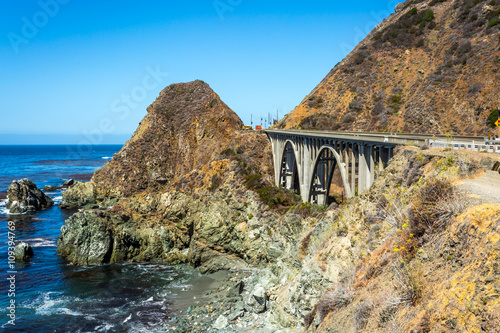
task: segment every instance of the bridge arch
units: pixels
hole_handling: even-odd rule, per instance
[[[340,154],[336,151],[334,147],[328,145],[324,145],[319,149],[314,162],[314,166],[309,188],[309,195],[308,202],[315,202],[322,205],[328,204],[328,199],[333,175],[336,167],[338,167],[340,172],[346,196],[349,198],[353,196],[351,186],[349,182],[348,166],[344,161]]]
[[[293,190],[300,194],[301,192],[300,186],[301,180],[298,167],[297,150],[294,143],[290,140],[286,140],[285,144],[281,158],[280,163],[279,185],[289,190]]]

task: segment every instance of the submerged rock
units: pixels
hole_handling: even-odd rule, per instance
[[[53,200],[42,192],[33,182],[27,179],[13,181],[8,190],[6,206],[12,214],[20,214],[31,211],[46,209],[53,205]]]
[[[25,260],[29,258],[34,256],[34,252],[32,248],[29,244],[24,242],[20,242],[20,243],[16,245],[14,251],[14,255],[16,260]]]

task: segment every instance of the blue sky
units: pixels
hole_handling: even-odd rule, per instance
[[[3,0],[0,19],[0,144],[29,143],[78,143],[86,139],[94,143],[123,143],[133,132],[146,113],[146,107],[153,102],[163,88],[173,83],[203,79],[249,125],[251,113],[257,119],[270,113],[275,117],[277,109],[280,118],[293,109],[324,77],[374,26],[393,12],[396,1],[275,1],[241,0],[169,1],[145,0],[141,1],[51,0],[32,1]]]

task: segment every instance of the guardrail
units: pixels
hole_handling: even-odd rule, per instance
[[[308,130],[296,130],[292,129],[280,130],[273,130],[264,130],[264,132],[275,132],[293,135],[318,137],[322,138],[326,137],[350,140],[370,141],[379,143],[384,142],[399,145],[414,145],[418,146],[427,145],[434,148],[442,148],[455,150],[464,149],[472,151],[485,152],[500,153],[500,145],[485,144],[485,138],[476,136],[455,136],[437,135],[415,134],[390,133],[370,132],[346,132],[330,131]]]
[[[433,148],[440,148],[456,150],[464,149],[472,151],[483,152],[500,153],[500,145],[485,145],[484,140],[478,142],[474,141],[470,142],[461,142],[435,141],[430,140],[429,146]]]

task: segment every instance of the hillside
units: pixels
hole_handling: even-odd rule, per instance
[[[489,130],[488,115],[499,106],[500,80],[500,35],[500,0],[410,0],[398,5],[395,12],[375,28],[343,61],[336,65],[312,92],[277,125],[282,128],[312,128],[336,130],[425,133],[483,135]]]

